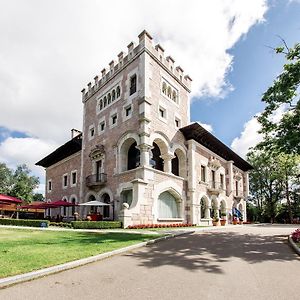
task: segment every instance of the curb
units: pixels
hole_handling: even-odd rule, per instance
[[[288,236],[288,241],[291,248],[300,256],[300,250],[299,248],[293,240],[291,235]]]
[[[188,232],[183,232],[171,234],[166,236],[144,242],[133,245],[119,249],[97,255],[77,260],[62,264],[31,272],[23,274],[7,277],[0,280],[0,289],[2,289],[18,283],[29,281],[35,279],[75,268],[81,266],[94,262],[102,260],[116,255],[121,254],[149,245],[165,240],[179,236],[194,233],[190,231]]]

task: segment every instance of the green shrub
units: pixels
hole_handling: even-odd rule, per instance
[[[21,226],[38,227],[48,227],[49,225],[49,221],[47,220],[40,220],[14,219],[0,219],[0,225],[8,225]]]
[[[72,227],[71,223],[61,222],[50,222],[50,224],[48,225],[52,226],[61,227],[68,228],[72,228]]]
[[[120,228],[122,227],[122,223],[118,221],[72,221],[71,224],[74,229],[105,229]]]

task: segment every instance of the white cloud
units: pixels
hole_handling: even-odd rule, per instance
[[[39,192],[44,191],[44,181],[45,173],[43,168],[35,165],[35,163],[48,154],[54,150],[58,145],[51,141],[42,140],[34,138],[14,138],[10,137],[4,141],[0,145],[0,161],[5,163],[9,168],[15,169],[17,165],[26,163],[27,166],[32,170],[32,174],[36,176],[40,177],[41,184],[39,188],[38,187]]]
[[[249,150],[249,148],[254,147],[260,142],[261,142],[263,138],[261,134],[257,133],[261,128],[261,126],[258,121],[256,117],[253,117],[253,118],[246,122],[240,136],[235,138],[232,142],[231,147],[233,150],[241,156],[245,158]],[[270,118],[271,122],[278,123],[281,119],[286,109],[286,105],[281,105],[272,115]],[[259,114],[258,112],[257,117]]]
[[[0,61],[0,126],[25,132],[29,135],[45,139],[51,139],[61,143],[68,139],[69,129],[73,127],[81,129],[82,121],[82,107],[80,90],[113,59],[132,40],[137,41],[137,34],[145,28],[154,36],[156,42],[160,42],[166,51],[166,55],[170,55],[193,77],[193,95],[221,96],[232,88],[225,78],[232,67],[233,57],[227,52],[254,25],[262,21],[267,8],[266,0],[240,1],[241,0],[190,1],[186,3],[180,0],[168,1],[159,0],[143,1],[132,0],[122,1],[85,1],[81,0],[73,1],[64,0],[39,1],[29,0],[25,2],[14,0],[0,2],[6,7],[0,11],[0,34],[1,38]]]
[[[245,158],[247,153],[248,153],[250,147],[254,147],[256,145],[262,140],[262,136],[257,132],[259,131],[261,127],[256,118],[254,117],[248,121],[244,124],[244,128],[239,137],[234,138],[233,143],[232,141],[231,147],[234,151],[242,157]]]

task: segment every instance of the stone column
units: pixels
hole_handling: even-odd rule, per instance
[[[152,148],[152,146],[148,144],[144,143],[137,146],[137,147],[140,151],[140,165],[143,166],[150,166],[150,152]]]
[[[228,190],[228,196],[233,190],[233,161],[228,161],[228,165],[227,163],[228,169],[228,177],[229,181]]]
[[[166,153],[160,156],[164,161],[164,172],[168,173],[172,173],[172,160],[175,156],[171,153]]]

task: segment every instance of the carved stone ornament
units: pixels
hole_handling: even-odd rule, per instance
[[[209,160],[208,165],[209,167],[216,170],[220,168],[221,166],[221,164],[219,160],[213,156],[211,156]]]
[[[89,155],[89,156],[91,160],[94,160],[101,157],[105,154],[104,145],[97,145],[93,148],[92,149]]]
[[[241,173],[237,170],[234,170],[234,176],[233,174],[234,179],[239,180],[241,180],[243,177]]]

